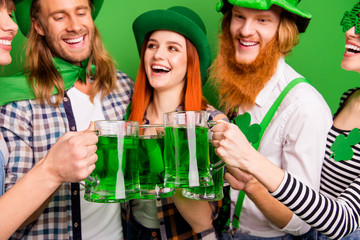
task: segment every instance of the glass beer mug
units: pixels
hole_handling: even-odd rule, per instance
[[[165,133],[165,186],[175,188],[198,187],[213,186],[213,181],[210,168],[218,169],[221,164],[218,162],[210,165],[209,156],[208,126],[207,122],[208,116],[206,111],[181,111],[177,112],[164,113]]]
[[[216,155],[215,150],[211,143],[212,139],[212,133],[210,129],[217,124],[215,121],[211,121],[207,124],[209,125],[209,156],[211,164],[217,164],[215,169],[211,169],[212,173],[213,181],[214,184],[211,186],[203,187],[183,188],[182,195],[190,199],[203,200],[217,201],[223,198],[224,174],[224,169],[225,163],[221,161],[221,159]]]
[[[89,201],[94,202],[107,203],[122,202],[140,197],[139,182],[138,152],[139,142],[138,134],[139,128],[138,122],[132,121],[107,121],[95,121],[95,128],[99,137],[97,145],[97,149],[96,153],[98,158],[95,169],[85,181],[85,193],[84,198]]]
[[[164,125],[154,125],[151,124],[147,125],[139,125],[139,162],[140,190],[140,194],[142,199],[158,199],[174,195],[174,189],[172,188],[165,187],[164,182],[165,173],[164,158]]]

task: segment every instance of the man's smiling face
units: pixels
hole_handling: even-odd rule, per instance
[[[44,36],[49,47],[54,57],[59,57],[74,64],[78,64],[89,57],[92,51],[94,32],[94,23],[91,14],[91,9],[89,4],[89,0],[53,0],[49,1],[45,0],[40,0],[40,10],[38,19],[33,22],[36,30],[39,35]]]

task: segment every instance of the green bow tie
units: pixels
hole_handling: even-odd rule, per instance
[[[23,72],[21,72],[9,77],[0,77],[0,106],[7,104],[11,102],[22,100],[31,100],[36,98],[33,90],[25,76]],[[64,82],[65,90],[70,89],[79,78],[86,84],[87,70],[88,63],[88,59],[81,62],[81,66],[77,66],[63,60],[59,58],[53,58],[53,63],[59,73],[62,77]],[[95,66],[91,64],[91,70],[93,75],[95,75]],[[58,93],[56,87],[54,86],[52,94],[54,95]]]
[[[71,64],[64,60],[59,58],[53,57],[54,65],[58,71],[61,75],[64,81],[66,90],[70,88],[76,80],[81,79],[86,85],[87,72],[86,72],[89,60],[87,59],[81,62],[81,66],[82,67]],[[91,67],[92,74],[95,75],[95,67],[93,64]],[[70,86],[66,86],[67,84],[71,84]]]

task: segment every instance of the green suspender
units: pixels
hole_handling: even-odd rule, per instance
[[[295,86],[300,83],[304,82],[309,83],[306,79],[302,78],[299,78],[292,80],[281,93],[269,110],[260,124],[261,128],[260,134],[259,141],[258,141],[252,145],[257,151],[262,137],[266,129],[273,117],[281,103],[289,91]],[[238,227],[239,229],[239,222],[241,211],[245,196],[245,193],[242,191],[240,191],[236,205],[232,223],[233,228],[237,229]]]

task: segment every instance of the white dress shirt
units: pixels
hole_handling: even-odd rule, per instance
[[[82,239],[95,239],[118,240],[123,240],[121,218],[120,203],[98,203],[86,201],[84,198],[85,188],[80,184],[80,199],[81,213],[82,235]],[[96,95],[94,99],[94,103],[91,103],[89,96],[83,93],[74,87],[67,91],[67,93],[70,99],[77,128],[77,131],[82,131],[87,129],[91,121],[101,120],[105,120],[105,117],[102,111],[101,98],[101,92]]]
[[[330,109],[321,95],[310,85],[306,83],[300,83],[289,92],[284,99],[267,128],[263,136],[258,151],[279,167],[287,171],[302,182],[319,192],[320,179],[320,175],[324,154],[327,134],[332,124],[332,117]],[[270,223],[251,200],[247,196],[245,198],[240,218],[240,231],[252,235],[262,237],[273,237],[285,235],[287,233],[298,235],[305,233],[311,228],[304,222],[294,214],[291,220],[285,228],[281,229]],[[281,58],[278,63],[276,72],[257,97],[255,106],[249,112],[251,116],[251,124],[260,123],[276,99],[288,84],[295,78],[303,77],[296,72]],[[233,215],[239,191],[231,189],[231,218]],[[240,109],[238,113],[243,114],[244,112]]]

